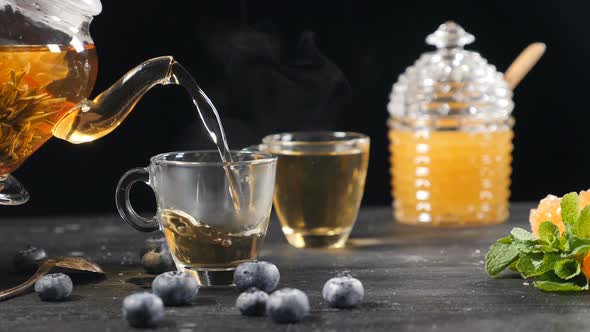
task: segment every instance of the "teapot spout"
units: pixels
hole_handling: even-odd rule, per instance
[[[83,100],[70,110],[55,126],[53,130],[54,136],[72,143],[78,144],[93,141],[107,135],[122,123],[145,93],[156,85],[165,85],[171,83],[172,69],[176,62],[172,56],[164,56],[148,60],[139,65],[128,72],[108,89],[101,93],[93,100]]]

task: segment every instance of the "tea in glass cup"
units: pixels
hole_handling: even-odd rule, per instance
[[[282,226],[283,232],[291,245],[298,248],[311,247],[343,247],[355,223],[363,194],[368,164],[370,139],[363,134],[344,132],[296,132],[271,135],[264,138],[260,150],[278,156],[277,175],[274,198],[274,207]]]
[[[119,182],[116,194],[117,207],[123,219],[132,226],[141,231],[154,231],[159,229],[163,231],[172,255],[178,269],[194,271],[200,286],[224,286],[231,285],[233,281],[233,271],[240,263],[256,259],[261,248],[266,234],[271,209],[277,161],[276,157],[259,153],[231,151],[232,162],[221,162],[217,151],[188,151],[161,154],[151,158],[150,167],[133,169],[125,174]],[[129,192],[133,183],[141,181],[149,185],[155,193],[158,209],[157,215],[151,219],[142,218],[133,209],[129,201]],[[238,198],[241,204],[234,204]],[[234,197],[237,192],[241,197]]]

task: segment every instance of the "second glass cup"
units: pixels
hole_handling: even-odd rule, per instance
[[[151,158],[149,167],[130,170],[121,179],[117,187],[116,200],[118,210],[124,220],[138,230],[148,232],[161,229],[164,234],[177,268],[194,271],[201,286],[230,286],[233,282],[233,271],[239,263],[256,259],[266,235],[271,208],[277,161],[276,157],[259,153],[245,152],[232,152],[233,162],[225,163],[221,162],[217,151],[188,151],[161,154]],[[141,217],[135,212],[129,200],[129,195],[132,184],[139,181],[144,182],[152,188],[156,197],[158,209],[157,215],[149,219]]]
[[[269,135],[264,138],[262,144],[256,147],[258,150],[278,156],[278,163],[274,199],[274,207],[280,221],[283,232],[291,245],[298,248],[311,247],[325,247],[338,248],[344,246],[356,220],[363,194],[368,164],[370,140],[366,135],[348,132],[294,132]]]

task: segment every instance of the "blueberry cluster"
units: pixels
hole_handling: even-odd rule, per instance
[[[123,316],[129,323],[132,327],[154,327],[165,317],[164,306],[178,306],[189,305],[197,296],[199,289],[198,283],[193,275],[188,271],[177,271],[165,238],[161,237],[153,237],[145,240],[144,247],[140,250],[141,263],[147,273],[159,275],[152,281],[152,293],[143,292],[130,295],[124,299],[122,308]]]
[[[164,238],[147,239],[141,253],[143,265],[149,273],[161,273],[152,282],[152,293],[147,292],[131,294],[124,299],[122,309],[124,318],[134,327],[155,327],[165,316],[164,306],[176,306],[189,305],[197,296],[199,289],[196,279],[190,271],[167,271],[175,267]],[[262,261],[241,263],[235,270],[234,281],[236,288],[242,292],[236,300],[236,306],[244,316],[261,316],[266,315],[276,323],[297,323],[309,315],[310,307],[308,297],[303,291],[292,288],[284,288],[276,290],[280,280],[280,272],[274,264]],[[344,274],[328,280],[322,290],[323,298],[330,307],[341,308],[351,308],[359,306],[364,296],[364,289],[362,283],[348,274]],[[62,273],[44,275],[35,283],[35,290],[42,301],[62,301],[70,298],[73,288],[73,283],[69,276]],[[47,256],[44,250],[30,245],[14,257],[14,267],[19,271],[27,271],[37,266]]]
[[[42,301],[64,301],[70,298],[73,288],[73,283],[71,279],[68,275],[61,273],[56,273],[52,274],[48,274],[43,276],[36,281],[34,287],[36,293]],[[13,263],[14,269],[18,272],[27,273],[31,273],[35,271],[43,260],[44,260],[48,257],[44,249],[36,246],[28,245],[25,249],[18,252],[13,258]]]
[[[309,315],[310,307],[308,297],[303,291],[292,288],[284,288],[274,291],[278,285],[280,277],[279,270],[273,263],[261,262],[246,262],[238,266],[234,275],[234,282],[237,288],[242,292],[236,300],[236,306],[243,316],[262,316],[266,314],[276,323],[297,323]],[[362,302],[364,295],[364,289],[361,282],[348,274],[343,274],[327,281],[323,288],[322,295],[328,306],[336,308],[350,308],[357,307]]]
[[[243,315],[250,316],[262,316],[266,314],[274,321],[278,323],[295,323],[301,320],[309,314],[310,307],[307,295],[303,292],[297,289],[285,288],[275,291],[280,279],[280,274],[278,268],[272,263],[261,261],[255,262],[247,262],[239,265],[234,272],[234,283],[239,291],[243,291],[236,300],[236,306]]]
[[[123,302],[123,316],[129,323],[132,327],[154,327],[164,318],[164,306],[179,306],[191,304],[198,294],[199,289],[198,284],[191,272],[185,271],[169,271],[161,274],[156,277],[152,283],[152,293],[143,292],[130,295],[125,298]]]

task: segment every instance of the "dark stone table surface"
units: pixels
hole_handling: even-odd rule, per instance
[[[512,216],[509,223],[491,227],[463,229],[439,229],[404,226],[393,223],[390,207],[363,208],[347,248],[339,250],[299,250],[289,246],[281,233],[277,220],[273,219],[261,258],[275,263],[281,271],[281,287],[297,287],[308,294],[312,309],[311,316],[298,325],[278,325],[263,317],[251,318],[241,316],[234,307],[237,290],[203,289],[191,307],[166,308],[166,319],[158,329],[164,331],[284,331],[364,331],[375,330],[414,331],[572,331],[586,329],[590,324],[590,294],[561,294],[543,293],[519,278],[492,279],[484,273],[484,257],[491,243],[517,225],[528,228],[527,221],[530,204],[517,203],[512,205]],[[6,288],[24,280],[27,276],[12,272],[11,260],[15,251],[31,243],[44,247],[50,255],[84,254],[100,263],[108,274],[103,280],[76,278],[73,296],[70,301],[57,303],[42,302],[32,293],[0,303],[0,331],[125,331],[130,329],[121,316],[121,304],[124,297],[149,286],[153,277],[144,273],[139,265],[138,252],[148,234],[138,233],[115,216],[89,217],[0,218],[0,286]],[[356,310],[340,310],[328,308],[322,300],[321,289],[326,280],[343,270],[348,270],[363,282],[366,292],[365,303]]]

